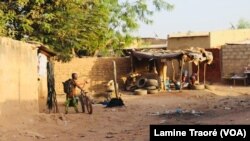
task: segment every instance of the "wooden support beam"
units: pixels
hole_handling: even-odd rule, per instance
[[[114,82],[115,90],[116,98],[118,98],[118,93],[117,80],[117,74],[116,67],[116,63],[117,62],[113,61],[113,68],[114,78]]]
[[[182,57],[181,61],[181,65],[180,76],[179,80],[181,85],[180,86],[180,90],[182,90],[182,75],[184,62],[184,58]]]
[[[196,67],[198,67],[197,72],[197,80],[199,84],[200,82],[199,76],[200,68],[200,62],[198,62],[198,66]]]
[[[161,69],[160,61],[158,58],[156,61],[155,59],[155,64],[158,77],[158,89],[161,90],[162,90],[161,81],[161,72],[162,74]]]
[[[134,59],[132,53],[130,56],[131,68],[131,72],[134,73],[135,71]]]
[[[153,73],[158,74],[156,64],[156,60],[154,60]]]
[[[167,62],[164,62],[163,67],[163,90],[166,90],[165,83],[166,85],[167,73]]]
[[[206,83],[206,74],[207,62],[205,62],[204,65],[204,86]]]
[[[160,90],[164,90],[164,64],[163,60],[159,59],[157,61],[157,69],[158,73],[159,85]]]
[[[173,79],[171,80],[175,81],[175,72],[174,61],[172,59],[171,61],[173,73]]]
[[[163,66],[164,65],[160,64],[160,71],[158,72],[160,72],[158,76],[159,76],[160,84],[161,90],[164,90],[164,86],[163,82],[164,84],[163,80],[164,82],[163,77]]]

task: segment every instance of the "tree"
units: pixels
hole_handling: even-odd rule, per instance
[[[85,49],[89,55],[93,55],[96,50],[105,50],[110,49],[117,50],[122,47],[121,43],[125,46],[131,42],[133,38],[130,33],[139,27],[138,22],[141,21],[148,24],[152,23],[149,17],[153,15],[153,9],[150,9],[146,0],[136,0],[132,1],[126,0],[14,0],[5,0],[0,3],[0,34],[19,40],[32,40],[41,42],[50,46],[55,51],[59,53],[59,57],[64,60],[69,60],[72,56],[74,51]],[[165,10],[170,10],[174,7],[163,0],[152,0],[151,2],[155,7],[157,11],[164,9]]]
[[[244,19],[240,19],[238,22],[237,28],[239,29],[243,29],[250,28],[250,21],[248,21]]]
[[[4,35],[5,31],[5,27],[4,24],[5,26],[5,21],[3,17],[5,17],[3,15],[5,14],[3,12],[0,8],[0,36],[3,35]]]

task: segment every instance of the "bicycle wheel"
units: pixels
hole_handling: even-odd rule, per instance
[[[80,95],[79,98],[81,105],[83,114],[84,113],[85,113],[84,99],[83,95]]]
[[[85,101],[86,99],[85,103],[86,101],[85,105],[88,113],[91,114],[93,113],[93,109],[91,100],[87,97],[86,97]]]

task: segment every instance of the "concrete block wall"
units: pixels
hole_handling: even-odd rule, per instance
[[[89,79],[90,83],[85,87],[88,91],[103,92],[106,88],[102,85],[109,81],[113,79],[113,60],[116,61],[117,71],[117,77],[120,88],[124,86],[123,78],[131,71],[131,67],[130,58],[109,58],[103,57],[99,58],[95,57],[88,57],[84,58],[74,58],[69,62],[65,63],[59,62],[55,62],[54,70],[55,74],[55,86],[57,94],[63,94],[63,87],[62,82],[72,77],[71,76],[72,72],[78,73],[79,78],[79,82],[83,82],[84,80]]]
[[[250,65],[250,44],[237,44],[233,45],[226,45],[222,47],[222,76],[232,73],[241,73],[244,71],[244,67],[248,66],[249,63]]]

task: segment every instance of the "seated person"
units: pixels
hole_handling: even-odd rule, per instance
[[[194,85],[197,80],[197,75],[198,74],[194,73],[190,76],[190,84],[193,85]]]

